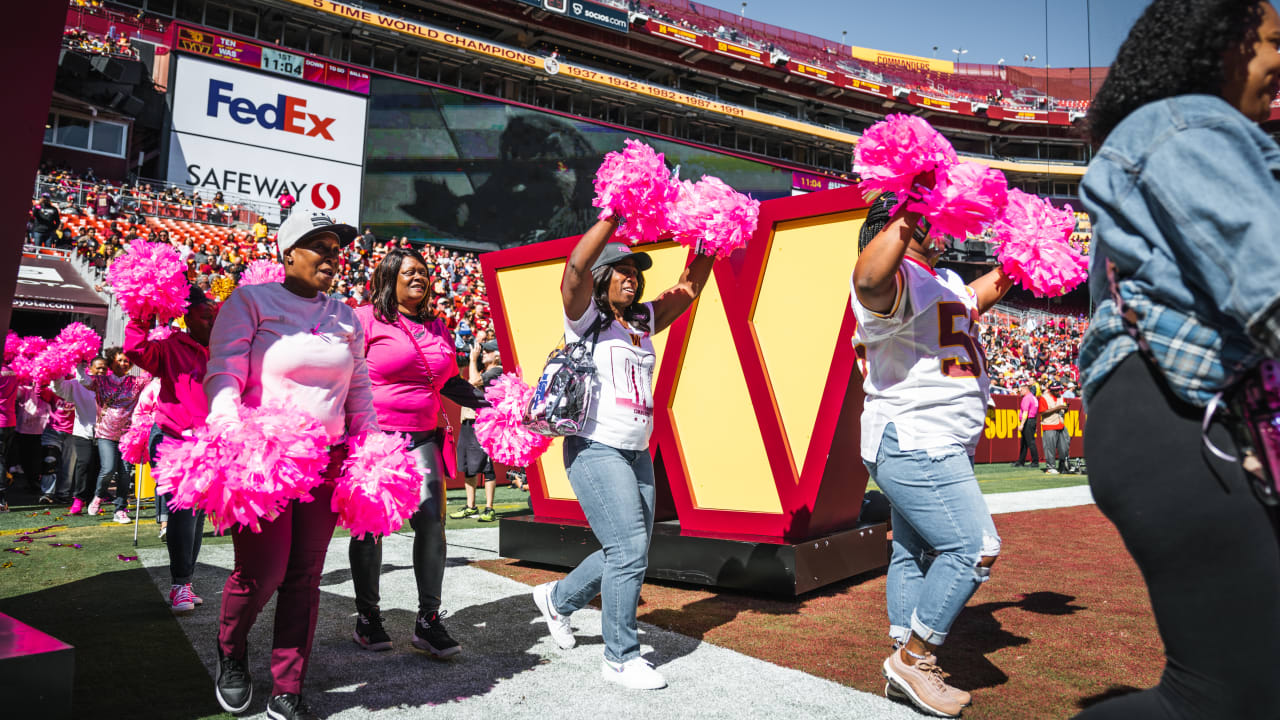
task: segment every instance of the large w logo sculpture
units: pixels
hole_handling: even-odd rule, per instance
[[[868,476],[859,456],[859,418],[862,404],[861,377],[856,370],[849,280],[857,255],[857,238],[867,207],[855,188],[768,201],[762,204],[759,227],[744,252],[717,262],[712,278],[694,307],[654,342],[658,357],[654,389],[655,429],[651,444],[660,496],[658,520],[678,518],[680,535],[791,545],[829,536],[857,526]],[[521,366],[526,378],[534,378],[563,333],[559,286],[564,261],[578,238],[568,238],[484,255],[482,262],[505,366]],[[535,521],[569,525],[585,521],[565,475],[559,441],[529,472]],[[689,250],[670,242],[641,247],[654,258],[654,267],[645,273],[648,300],[675,282],[690,258]],[[863,535],[877,564],[884,564],[884,525]]]

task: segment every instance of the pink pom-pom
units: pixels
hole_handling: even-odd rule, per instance
[[[285,275],[285,270],[283,265],[277,262],[263,259],[251,261],[240,277],[239,286],[264,284],[284,281]]]
[[[335,484],[331,509],[339,515],[338,524],[348,529],[353,537],[362,537],[370,533],[376,536],[387,536],[399,529],[419,507],[422,478],[411,455],[407,451],[406,439],[402,436],[375,432],[358,437],[350,446],[350,453]]]
[[[147,335],[147,339],[153,342],[157,342],[165,340],[173,334],[174,330],[170,325],[162,325],[152,329]]]
[[[102,339],[93,329],[83,323],[75,322],[63,328],[54,341],[54,345],[58,346],[61,350],[71,356],[76,363],[90,361],[99,354],[102,348]]]
[[[478,441],[487,454],[495,461],[513,467],[525,467],[537,460],[549,447],[552,439],[533,432],[523,425],[522,419],[533,390],[517,373],[504,373],[493,381],[485,391],[485,396],[492,406],[478,410],[474,428]]]
[[[915,178],[922,173],[948,167],[959,161],[952,144],[921,117],[894,114],[870,127],[860,139],[855,150],[855,168],[861,179],[860,185],[865,196],[869,198],[888,192],[897,193],[899,207],[905,200],[907,192],[912,190]]]
[[[963,241],[970,235],[981,235],[1001,216],[1007,202],[1008,184],[1002,172],[976,163],[957,163],[939,173],[935,187],[923,194],[919,201],[911,201],[908,205],[909,210],[921,212],[931,224],[929,238],[949,237]]]
[[[125,312],[134,318],[148,318],[155,316],[166,319],[182,316],[188,305],[189,286],[186,276],[186,267],[177,251],[171,246],[134,239],[125,254],[115,260],[108,269],[107,278]]]
[[[1055,209],[1048,201],[1013,188],[1008,195],[1008,204],[995,229],[995,251],[1006,274],[1038,297],[1056,297],[1070,291],[1087,279],[1088,261],[1069,240],[1075,228],[1075,217],[1069,205],[1063,210]]]
[[[49,344],[48,340],[42,337],[36,336],[30,336],[21,338],[18,344],[18,354],[25,357],[34,358],[47,348]]]
[[[667,232],[667,216],[678,197],[678,186],[665,164],[663,154],[655,152],[649,145],[627,138],[625,150],[608,153],[597,172],[594,182],[595,195],[593,206],[601,208],[600,219],[620,214],[625,220],[616,231],[617,237],[635,242],[657,240]]]
[[[173,490],[173,503],[180,508],[199,508],[210,514],[218,534],[236,525],[261,533],[261,522],[275,519],[292,501],[311,502],[310,491],[321,483],[329,460],[328,445],[330,441],[322,424],[303,411],[275,403],[256,408],[241,408],[239,420],[197,429],[190,438],[166,439],[162,444],[154,470]]]
[[[41,373],[42,364],[40,360],[40,356],[48,346],[49,341],[39,336],[17,337],[17,341],[13,343],[15,350],[14,356],[9,362],[10,367],[17,376],[19,381],[23,383],[33,382]]]
[[[676,240],[687,247],[697,248],[701,242],[701,253],[721,258],[726,257],[745,245],[756,230],[759,216],[759,201],[736,191],[718,178],[704,175],[697,183],[686,181],[679,184],[680,196],[670,215],[669,224]]]
[[[153,416],[148,413],[141,413],[134,417],[130,427],[121,438],[119,442],[119,450],[123,459],[132,464],[142,464],[150,461],[148,448],[151,429],[154,422]]]
[[[38,385],[42,386],[53,380],[62,378],[71,374],[77,364],[89,361],[98,356],[102,345],[102,340],[94,330],[83,323],[75,322],[63,328],[55,339],[35,358],[32,371],[32,380]]]

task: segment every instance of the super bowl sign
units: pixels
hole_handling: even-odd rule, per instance
[[[358,222],[366,117],[366,98],[280,77],[239,69],[183,55],[179,57],[173,91],[173,122],[169,138],[167,181],[197,189],[207,196],[217,191],[273,203],[284,193],[292,194],[298,201],[328,211],[346,222]]]

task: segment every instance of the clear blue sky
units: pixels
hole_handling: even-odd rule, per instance
[[[955,60],[953,49],[967,49],[960,62],[996,64],[1002,57],[1010,65],[1024,65],[1023,55],[1037,55],[1034,66],[1079,67],[1090,64],[1086,28],[1091,24],[1093,66],[1109,66],[1133,23],[1150,0],[1048,0],[1048,34],[1046,43],[1046,3],[1042,0],[795,0],[748,0],[745,14],[748,18],[840,42],[842,30],[848,30],[847,44],[929,57],[935,56]],[[693,1],[739,14],[742,6],[741,0]],[[1086,1],[1089,5],[1091,23],[1086,24]]]

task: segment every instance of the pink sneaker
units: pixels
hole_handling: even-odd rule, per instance
[[[195,604],[190,584],[183,585],[171,585],[170,598],[171,610],[175,613],[184,613],[194,610]]]
[[[88,506],[86,515],[91,516],[95,516],[99,513],[102,503],[102,499],[95,496]]]
[[[194,604],[198,606],[203,604],[203,599],[194,593],[194,590],[191,583],[186,584],[186,586],[191,593]]]
[[[82,513],[84,509],[84,504],[82,500],[78,498],[75,498],[72,503],[68,515],[78,515]]]

